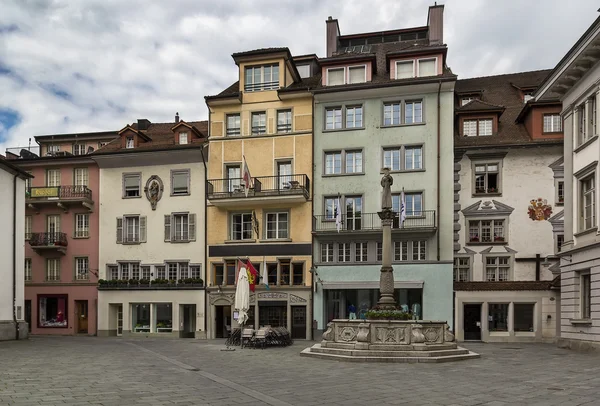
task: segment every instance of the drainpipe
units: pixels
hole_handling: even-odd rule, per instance
[[[311,105],[312,121],[311,147],[312,179],[310,191],[311,201],[311,219],[310,217],[311,228],[314,223],[312,217],[314,214],[314,195],[315,173],[314,157],[315,157],[314,137],[315,131],[315,108],[314,93]],[[313,284],[316,284],[315,273],[311,273],[310,303],[310,317],[309,321],[310,329],[310,336],[311,341],[314,340],[314,313],[314,290]],[[314,250],[315,239],[311,231],[311,268],[316,269],[314,264],[315,258],[315,248]]]
[[[207,181],[208,179],[208,175],[207,166],[204,153],[204,147],[201,152],[202,156],[202,161],[205,169],[204,173],[205,198],[204,215],[204,219],[205,224],[204,229],[204,237],[205,265],[204,269],[205,273],[204,284],[204,289],[205,293],[204,298],[204,332],[208,340],[208,305],[209,303],[208,298],[208,294],[206,288],[207,284],[208,268],[208,255],[207,232],[207,217],[208,185]],[[211,115],[209,106],[209,120],[208,118],[209,138],[210,136],[210,119]],[[208,148],[208,139],[206,142],[206,148]]]
[[[437,99],[437,220],[438,224],[437,239],[437,261],[440,262],[440,232],[439,228],[440,220],[440,206],[441,208],[440,199],[440,177],[441,149],[440,145],[441,133],[441,90],[442,82],[440,79],[439,83]]]
[[[15,173],[13,181],[13,242],[12,246],[13,272],[13,284],[12,288],[13,298],[13,319],[15,326],[15,339],[19,340],[20,336],[19,327],[16,311],[16,303],[17,295],[16,291],[17,279],[16,249],[17,226],[16,222],[17,212],[17,180],[19,175]]]
[[[541,254],[536,254],[536,260],[535,275],[535,279],[536,281],[540,281],[541,267]]]

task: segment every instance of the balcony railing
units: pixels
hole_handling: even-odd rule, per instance
[[[176,280],[156,279],[151,280],[147,279],[112,280],[106,280],[100,279],[98,282],[98,290],[181,290],[193,290],[204,289],[204,281],[200,278],[188,278]]]
[[[65,247],[68,245],[67,234],[62,232],[58,232],[52,233],[45,232],[43,233],[32,233],[30,238],[29,243],[31,247]]]
[[[253,187],[249,189],[248,197],[278,196],[293,195],[301,195],[307,198],[309,197],[310,181],[307,175],[303,174],[297,174],[293,175],[252,177]],[[208,199],[245,198],[244,183],[243,178],[232,178],[228,179],[213,179],[208,181],[207,188]]]
[[[341,218],[340,232],[353,232],[376,231],[382,229],[382,223],[377,213],[360,213],[352,215],[342,215]],[[404,222],[400,224],[399,214],[396,215],[392,225],[392,231],[413,230],[427,230],[436,228],[436,212],[433,210],[424,210],[422,211],[409,213]],[[323,215],[315,215],[313,218],[313,231],[318,232],[337,232],[338,228],[335,217]]]
[[[26,191],[27,198],[35,201],[52,200],[54,201],[62,199],[86,199],[91,200],[92,196],[92,191],[87,186],[69,185],[62,186],[32,187]]]
[[[270,90],[277,90],[279,87],[279,81],[269,81],[271,82],[250,83],[246,83],[243,89],[247,92],[259,91]]]

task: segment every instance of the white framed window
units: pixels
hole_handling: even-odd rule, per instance
[[[508,281],[510,277],[510,256],[486,256],[485,259],[486,269],[485,267],[486,275],[486,281]]]
[[[166,268],[165,266],[159,265],[160,266],[155,266],[156,277],[154,278],[163,279],[167,279]]]
[[[74,182],[75,186],[81,186],[79,187],[88,186],[89,184],[89,173],[88,168],[75,168],[74,171]]]
[[[342,107],[331,107],[326,109],[326,124],[325,129],[328,130],[337,129],[341,129],[343,124],[342,121]]]
[[[166,265],[166,272],[167,274],[165,279],[174,280],[178,280],[187,279],[191,277],[190,268],[189,264],[186,262],[168,262]]]
[[[78,280],[88,280],[89,278],[89,261],[87,257],[79,257],[75,258],[75,279]]]
[[[25,218],[25,240],[29,240],[31,238],[32,230],[32,216],[30,215],[26,215]]]
[[[352,151],[345,151],[346,173],[363,173],[363,154],[362,150],[354,150]]]
[[[363,173],[363,150],[349,150],[347,151],[335,151],[325,152],[325,156],[324,160],[325,166],[325,173],[326,175],[358,173]]]
[[[463,136],[491,136],[493,133],[493,119],[469,119],[463,121]]]
[[[468,282],[470,279],[470,257],[454,257],[454,282]]]
[[[591,319],[591,274],[588,272],[580,273],[580,319]]]
[[[426,260],[426,249],[427,241],[425,240],[417,240],[419,241],[414,241],[412,242],[413,254],[413,260],[416,261],[422,261]]]
[[[46,260],[46,281],[59,281],[60,279],[60,259],[52,258],[50,258]]]
[[[273,213],[267,213],[266,218],[266,239],[287,239],[289,234],[288,230],[289,224],[289,216],[288,212],[277,212]]]
[[[402,102],[392,102],[390,103],[384,103],[384,126],[398,125],[401,124],[401,108]]]
[[[227,183],[227,192],[236,192],[241,190],[241,169],[240,165],[226,165],[225,171],[227,178],[226,185]]]
[[[190,170],[171,170],[171,195],[177,196],[178,195],[189,195],[190,193],[189,186],[190,188]]]
[[[418,59],[418,77],[437,76],[437,58],[430,59]]]
[[[172,213],[172,214],[164,216],[164,240],[167,242],[184,242],[195,241],[196,237],[196,215],[192,213]]]
[[[24,279],[26,282],[31,281],[32,281],[32,259],[30,258],[25,258],[24,265]]]
[[[333,262],[334,260],[334,244],[332,243],[322,243],[320,244],[321,254],[321,262]]]
[[[551,114],[543,114],[543,133],[558,133],[562,132],[562,121],[561,117],[559,113],[555,113]]]
[[[151,267],[149,266],[141,266],[141,279],[146,280],[150,280],[151,278]]]
[[[392,148],[388,148],[384,149],[383,156],[383,167],[388,168],[392,171],[399,171],[401,167],[401,147],[396,147]]]
[[[562,246],[564,243],[564,234],[556,234],[556,241],[555,254],[557,254],[562,251]]]
[[[231,240],[235,240],[239,241],[244,240],[253,240],[253,232],[252,213],[237,213],[231,215],[231,227],[230,236]]]
[[[586,103],[582,103],[582,104],[578,106],[577,110],[578,122],[578,137],[579,145],[584,144],[589,138],[589,131],[588,127],[587,118]]]
[[[358,262],[366,262],[367,260],[368,252],[367,243],[365,242],[358,242],[356,243],[355,244],[355,261]]]
[[[488,163],[474,163],[474,194],[494,194],[501,193],[500,184],[500,166],[499,162],[492,162]]]
[[[311,71],[309,63],[304,65],[298,65],[296,66],[299,74],[301,78],[306,78],[311,76]]]
[[[179,143],[180,145],[184,145],[189,143],[188,134],[187,132],[180,132],[179,135]]]
[[[48,169],[46,172],[46,186],[51,187],[57,187],[61,185],[61,173],[60,169]]]
[[[404,157],[405,157],[404,164],[404,170],[415,170],[422,169],[422,146],[408,146],[404,148],[405,152]]]
[[[351,260],[351,243],[338,243],[338,262],[350,262]]]
[[[112,280],[118,280],[119,278],[119,270],[118,266],[110,265],[108,266],[107,267],[107,279]]]
[[[266,133],[266,112],[254,112],[251,116],[251,131],[252,135],[258,135]]]
[[[597,113],[596,96],[592,96],[589,100],[591,112],[590,123],[590,137],[597,135],[598,135],[597,128]]]
[[[117,218],[117,243],[137,243],[146,242],[146,216],[130,215]]]
[[[89,237],[89,213],[76,213],[75,216],[75,238],[85,238]]]
[[[350,106],[345,108],[346,116],[346,128],[359,128],[363,127],[363,110],[362,106]]]
[[[342,174],[342,151],[336,152],[325,152],[325,174],[329,175],[334,174]]]
[[[382,261],[383,252],[382,247],[383,247],[382,242],[376,242],[376,260],[378,261]]]
[[[595,201],[595,173],[580,180],[580,196],[581,200],[580,211],[581,223],[582,231],[590,229],[596,226]]]
[[[275,90],[279,88],[279,64],[269,64],[269,65],[246,67],[245,70],[245,81],[244,90],[248,92],[270,90]]]
[[[422,101],[406,101],[405,104],[405,124],[415,124],[423,122],[422,107]]]
[[[236,114],[228,114],[226,118],[226,135],[229,136],[239,136],[241,133],[240,118],[240,114],[238,113]]]
[[[411,78],[415,77],[415,63],[414,59],[409,61],[396,61],[396,79],[400,79]]]
[[[364,66],[353,66],[348,68],[348,80],[350,84],[359,83],[365,83],[367,79],[366,66],[362,65]]]
[[[463,106],[465,105],[474,99],[473,97],[463,97],[462,99],[461,97],[460,105]]]
[[[495,219],[491,220],[469,220],[469,242],[474,243],[503,243],[507,242],[507,233],[505,229],[506,220],[502,219]]]
[[[565,193],[564,181],[560,180],[559,179],[556,183],[556,187],[557,197],[556,195],[557,200],[557,204],[563,204],[564,202],[564,191]]]
[[[419,216],[423,215],[423,194],[420,192],[416,193],[405,193],[406,213],[406,217],[415,216]],[[394,195],[397,196],[399,195]]]
[[[408,241],[394,241],[394,260],[397,261],[407,261],[408,259]]]
[[[134,138],[133,136],[130,136],[126,137],[126,149],[133,149],[135,145],[134,142]]]
[[[191,265],[189,266],[190,272],[190,277],[193,279],[200,279],[202,276],[201,269],[201,265]]]
[[[59,145],[48,145],[47,148],[47,155],[51,156],[59,152],[60,150],[60,149]]]
[[[278,110],[277,115],[277,133],[288,133],[292,131],[292,112],[289,108],[285,110]]]
[[[84,144],[73,144],[72,147],[72,151],[73,155],[85,155],[86,153],[86,145]]]
[[[327,69],[326,73],[327,75],[327,85],[330,86],[341,85],[345,84],[345,68],[341,67],[343,68],[335,68]]]
[[[123,176],[123,198],[134,198],[141,197],[141,174],[137,173],[138,174],[132,174],[125,173]]]
[[[363,219],[362,213],[363,201],[363,196],[345,196],[345,230],[358,230],[362,229]]]
[[[324,200],[324,205],[325,219],[330,220],[331,220],[335,219],[335,215],[336,205],[337,198],[333,197],[325,197]],[[340,200],[341,202],[341,197]]]

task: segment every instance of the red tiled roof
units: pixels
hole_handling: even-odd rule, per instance
[[[479,281],[475,282],[454,282],[454,290],[457,291],[537,291],[550,290],[552,282],[550,281],[502,281],[494,282]]]

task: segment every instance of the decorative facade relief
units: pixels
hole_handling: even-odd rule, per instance
[[[376,344],[403,344],[405,341],[405,328],[381,327],[375,327],[376,334],[375,341]]]
[[[357,329],[353,327],[347,326],[339,326],[336,334],[337,340],[335,341],[348,342],[356,341],[357,333]]]
[[[222,300],[226,301],[230,304],[234,304],[233,303],[235,299],[235,294],[217,294],[213,293],[209,295],[210,300],[209,300],[211,305],[214,305],[217,301]]]
[[[422,332],[422,325],[418,324],[414,324],[412,327],[412,336],[411,343],[417,344],[420,343],[424,343],[426,339]]]
[[[152,175],[147,181],[144,190],[146,197],[150,203],[152,210],[156,210],[157,203],[161,200],[164,189],[163,181],[156,175]]]
[[[322,336],[323,340],[329,341],[333,341],[335,337],[334,336],[334,332],[333,330],[334,326],[331,322],[327,324],[327,328],[325,332],[324,332]]]
[[[528,214],[530,219],[534,221],[542,221],[547,220],[551,217],[552,213],[552,207],[547,204],[547,200],[540,197],[539,198],[531,200],[528,209]]]
[[[288,299],[288,295],[287,293],[269,292],[262,292],[258,294],[258,299]]]
[[[303,298],[296,295],[290,294],[290,302],[293,303],[306,303],[307,301],[307,300]]]

